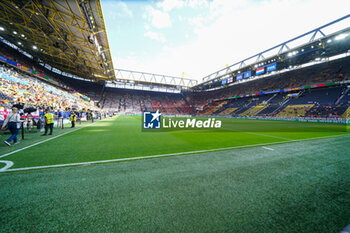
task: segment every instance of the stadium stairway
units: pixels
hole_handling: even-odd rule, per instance
[[[240,114],[240,116],[254,116],[258,114],[270,105],[266,104],[262,104],[264,103],[260,104],[256,106],[254,106],[250,108],[246,111]]]
[[[305,116],[305,115],[309,109],[310,110],[314,105],[315,104],[304,104],[300,105],[289,105],[278,113],[277,116],[282,117],[300,117]]]
[[[280,108],[280,105],[270,105],[268,106],[262,110],[257,114],[255,114],[261,116],[270,115],[279,108]]]
[[[287,107],[287,103],[291,100],[288,96],[284,96],[286,97],[283,97],[282,101],[279,107],[275,109],[272,113],[274,114],[278,114],[277,115],[283,110],[286,105]]]
[[[346,111],[343,113],[342,117],[345,118],[350,118],[350,107],[348,107]]]
[[[335,104],[339,104],[345,96],[349,93],[350,89],[350,86],[348,86],[344,92],[340,97],[335,103]]]
[[[205,110],[204,110],[202,114],[205,115],[210,115],[217,111],[221,108],[221,106],[227,103],[227,101],[222,101],[221,103],[217,105],[213,105],[208,108]]]
[[[220,115],[231,115],[231,113],[232,113],[239,108],[228,108],[218,114],[218,115],[222,116]]]

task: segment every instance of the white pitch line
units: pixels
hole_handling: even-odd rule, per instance
[[[1,168],[0,171],[1,172],[6,170],[14,165],[14,163],[12,161],[0,160],[0,163],[5,163],[5,167]]]
[[[84,126],[80,128],[67,132],[53,137],[47,139],[33,144],[19,149],[2,155],[0,155],[0,158],[2,158],[10,155],[21,151],[32,147],[43,143],[54,139],[65,135],[76,131],[91,125],[91,124]]]
[[[350,225],[349,225],[343,229],[340,233],[350,233]]]
[[[271,149],[273,148],[263,146],[262,148],[266,149],[267,150],[274,151],[274,149]]]
[[[263,146],[282,144],[290,143],[295,142],[299,142],[320,139],[325,139],[329,138],[349,136],[350,135],[336,135],[332,136],[318,137],[313,138],[294,140],[277,142],[257,144],[248,145],[232,147],[203,150],[184,152],[165,154],[145,156],[126,158],[115,159],[98,161],[84,162],[75,163],[61,164],[41,166],[30,167],[18,168],[8,169],[0,172],[22,171],[29,170],[34,170],[48,168],[66,167],[83,165],[98,164],[108,163],[115,162],[128,161],[144,159],[148,159],[166,157],[182,155],[195,154],[200,153],[220,151],[228,150],[233,149],[238,149],[254,147]]]
[[[91,124],[86,125],[71,131],[64,133],[61,134],[53,137],[51,137],[47,139],[30,145],[19,149],[2,155],[0,155],[0,158],[2,158],[10,155],[21,151],[32,147],[43,143],[57,138],[65,135],[76,131],[92,125],[95,123],[91,123]],[[110,118],[105,118],[108,119],[112,119]]]

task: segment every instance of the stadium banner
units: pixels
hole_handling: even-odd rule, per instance
[[[325,86],[330,86],[337,85],[337,83],[326,83]]]
[[[276,90],[274,91],[269,91],[261,93],[262,94],[271,94],[278,93],[282,90]]]
[[[243,76],[244,75],[241,74],[237,75],[236,80],[239,81],[237,80],[242,80]]]
[[[228,78],[228,81],[226,82],[230,83],[233,82],[233,77]]]
[[[17,63],[9,59],[6,59],[6,62],[17,67]]]
[[[248,71],[244,73],[244,78],[248,78],[251,77],[251,71]]]
[[[4,120],[5,120],[7,116],[11,111],[7,109],[1,108],[0,111],[0,123],[2,124]]]
[[[344,125],[348,124],[348,120],[345,118],[338,118],[334,117],[326,118],[305,117],[250,117],[250,118],[266,120],[286,121],[305,122],[325,123],[346,124]]]
[[[263,67],[256,70],[256,75],[259,75],[265,73],[265,67]]]
[[[225,80],[222,80],[222,85],[228,84],[227,83],[227,79],[223,79]]]
[[[297,90],[304,90],[316,88],[328,86],[332,86],[337,85],[346,84],[350,83],[350,80],[345,80],[345,81],[330,83],[311,85],[302,87],[294,88],[290,88],[278,90],[263,92],[259,93],[259,95],[269,94],[278,93],[289,92]],[[253,94],[247,94],[245,95],[229,97],[223,98],[226,100],[237,98],[242,98],[251,96]],[[215,99],[211,102],[216,102],[222,100],[221,98],[219,99]]]
[[[245,116],[232,116],[231,118],[237,119],[241,119],[247,122],[240,127],[235,127],[234,130],[237,131],[241,130],[243,132],[294,132],[347,132],[347,126],[350,122],[349,119],[332,117],[328,118],[301,117],[290,117],[252,116],[251,117]],[[263,121],[265,122],[260,122],[260,120]],[[250,123],[251,119],[253,121]]]
[[[4,61],[5,63],[7,60],[8,59],[2,56],[0,56],[0,60]]]
[[[349,119],[332,117],[330,118],[297,117],[282,117],[244,116],[233,116],[193,115],[189,120],[182,123],[182,127],[187,124],[196,125],[200,120],[201,129],[205,129],[202,122],[206,121],[207,130],[211,130],[217,132],[233,132],[231,131],[240,132],[346,132]],[[172,117],[168,118],[165,118],[169,116],[164,116],[165,129],[160,126],[160,128],[153,131],[154,132],[181,130],[179,127],[174,127],[176,121],[182,120],[185,118],[180,116],[179,120]],[[222,120],[220,128],[210,128],[211,124],[216,124],[215,122],[220,119]],[[151,116],[149,119],[153,119]]]
[[[272,64],[267,66],[267,72],[269,72],[273,71],[277,69],[277,67],[276,63],[274,63]]]

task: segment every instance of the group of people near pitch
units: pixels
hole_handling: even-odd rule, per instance
[[[4,130],[8,129],[10,131],[11,135],[8,139],[4,141],[5,144],[9,146],[11,145],[11,141],[13,141],[14,145],[18,143],[19,143],[17,136],[19,132],[19,130],[21,126],[22,121],[19,113],[17,107],[12,107],[12,113],[8,114],[0,130]],[[44,122],[45,130],[43,135],[42,136],[52,135],[54,126],[54,114],[48,109],[45,110],[44,118]],[[77,120],[77,116],[75,112],[71,112],[70,116],[71,128],[75,128],[75,123]]]

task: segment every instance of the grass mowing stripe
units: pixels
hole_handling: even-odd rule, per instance
[[[288,138],[276,136],[263,134],[259,133],[246,132],[244,133],[250,134],[262,136],[276,138],[286,140],[290,141],[288,140],[293,140]]]
[[[335,135],[333,136],[319,137],[304,139],[293,140],[277,142],[257,144],[240,146],[223,148],[220,148],[204,150],[193,151],[174,153],[157,155],[143,156],[127,158],[114,159],[108,160],[95,161],[75,163],[61,164],[41,166],[19,168],[0,170],[0,172],[22,171],[29,170],[33,170],[49,168],[66,167],[83,165],[98,164],[116,162],[128,161],[144,159],[148,159],[166,157],[184,155],[192,154],[196,154],[210,152],[224,151],[225,150],[240,149],[254,147],[263,146],[263,148],[267,149],[266,145],[275,145],[295,142],[295,143],[299,142],[306,141],[321,139],[325,139],[339,137],[346,137],[350,135]],[[269,150],[273,150],[271,147]]]
[[[293,140],[328,136],[341,133],[331,132],[293,132],[260,132],[265,135],[256,135],[243,132],[234,132],[223,130],[186,131],[154,132],[142,132],[141,117],[122,116],[117,119],[108,120],[83,129],[77,132],[42,144],[11,155],[11,160],[14,164],[13,168],[33,167],[87,162],[92,161],[102,161],[126,158],[147,156],[169,154],[185,152],[237,147],[252,144],[259,144],[284,141],[289,141],[278,137],[284,137]],[[250,120],[243,121],[229,120],[233,124],[251,124]],[[23,147],[29,145],[27,142]]]
[[[16,172],[0,174],[0,196],[3,200],[1,210],[1,232],[170,232],[234,232],[238,233],[261,232],[305,233],[316,232],[339,232],[350,223],[350,175],[349,171],[350,159],[347,147],[349,137],[337,138],[271,146],[276,152],[264,150],[260,147],[207,153],[201,155],[183,156],[118,163]]]
[[[75,130],[64,133],[47,139],[33,144],[22,148],[8,153],[6,153],[2,155],[0,155],[0,158],[2,158],[10,155],[21,151],[32,147],[43,143],[48,141],[52,140],[61,136],[63,136],[72,132],[74,132],[78,130],[86,127],[91,125],[92,124],[85,126],[84,126]]]

